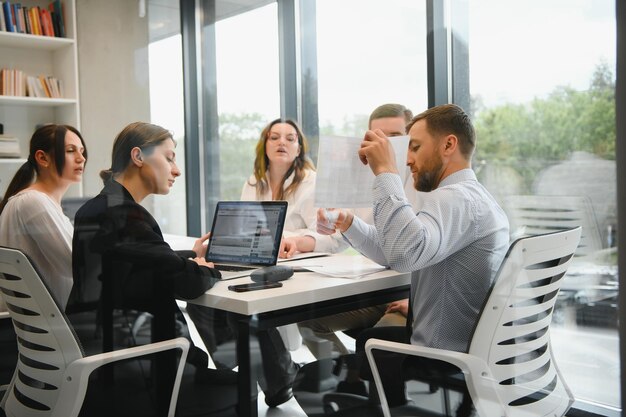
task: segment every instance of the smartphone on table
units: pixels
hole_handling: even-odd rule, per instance
[[[244,292],[265,289],[274,288],[278,288],[283,286],[282,282],[271,282],[256,282],[244,284],[232,285],[228,287],[229,290],[237,292]]]

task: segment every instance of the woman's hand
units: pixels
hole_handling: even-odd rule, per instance
[[[280,258],[289,258],[293,256],[296,252],[298,250],[296,241],[294,237],[283,237],[280,244],[279,254],[278,254]]]
[[[203,266],[210,268],[214,268],[214,263],[212,262],[207,262],[204,257],[198,257],[191,259],[192,260],[198,264],[198,265]]]
[[[211,234],[209,231],[208,233],[204,235],[196,240],[192,249],[195,253],[196,253],[197,257],[204,258],[207,248],[207,242],[209,239]]]
[[[314,251],[315,247],[315,239],[311,236],[295,236],[291,237],[283,237],[280,247],[279,252],[279,258],[289,258],[293,256],[296,252],[310,252]]]

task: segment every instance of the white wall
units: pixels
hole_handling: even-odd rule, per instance
[[[89,158],[84,179],[84,196],[92,196],[97,195],[102,187],[99,171],[110,167],[112,143],[116,135],[128,124],[135,121],[150,121],[148,63],[148,19],[138,17],[138,2],[133,0],[76,0],[80,98],[81,116],[81,131],[86,141],[89,153]]]

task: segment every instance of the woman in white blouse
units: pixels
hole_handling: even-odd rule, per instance
[[[61,207],[61,200],[71,184],[81,181],[87,157],[87,151],[81,134],[73,126],[50,124],[36,130],[30,140],[30,149],[28,159],[19,169],[8,186],[6,194],[0,203],[0,245],[20,249],[30,257],[61,307],[65,308],[72,286],[72,244],[73,228],[71,222],[64,214]]]
[[[297,123],[288,119],[276,119],[269,123],[263,130],[256,147],[256,155],[253,174],[244,184],[240,200],[251,200],[262,201],[283,200],[288,202],[288,207],[284,229],[284,236],[288,238],[297,238],[299,243],[298,249],[305,251],[333,252],[337,242],[330,236],[324,236],[316,233],[317,212],[314,206],[316,173],[314,165],[308,157],[308,143]],[[299,247],[308,242],[308,247]]]

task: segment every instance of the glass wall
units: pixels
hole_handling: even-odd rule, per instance
[[[256,143],[264,126],[270,121],[280,117],[280,105],[277,6],[275,2],[266,6],[218,21],[216,27],[217,95],[219,118],[220,174],[220,200],[239,200],[244,182],[252,175]]]
[[[546,2],[461,1],[467,8],[468,38],[460,40],[469,47],[469,109],[477,128],[478,146],[473,165],[478,176],[506,210],[511,224],[511,239],[525,234],[540,233],[575,225],[583,225],[583,241],[565,281],[554,316],[553,345],[559,366],[578,401],[577,407],[595,406],[598,413],[612,415],[620,406],[619,389],[620,385],[617,324],[617,269],[614,100],[615,34],[614,1],[562,0]],[[403,103],[417,113],[427,108],[426,2],[399,0],[380,2],[369,0],[316,1],[316,16],[318,109],[320,134],[361,136],[366,128],[368,114],[379,104],[391,102]],[[219,20],[216,24],[217,97],[219,118],[220,199],[239,199],[242,184],[252,171],[255,144],[263,126],[278,115],[280,107],[278,19],[276,3]]]
[[[185,144],[182,60],[181,39],[180,32],[149,43],[148,51],[149,56],[150,104],[150,120],[154,123],[165,127],[172,132],[177,143],[176,152],[176,160],[181,172],[185,173]],[[167,196],[153,196],[153,214],[165,232],[175,234],[186,235],[186,179],[184,174],[176,179],[175,185]]]
[[[508,213],[512,236],[540,233],[580,224],[583,228],[583,239],[563,284],[552,327],[552,339],[558,364],[577,400],[620,408],[619,354],[617,324],[616,168],[615,163],[615,2],[610,0],[542,1],[521,2],[488,0],[469,3],[469,39],[471,110],[476,126],[478,143],[474,166],[479,178],[496,197]]]
[[[317,0],[317,43],[320,134],[362,136],[366,129],[370,112],[380,105],[386,103],[400,103],[417,113],[427,108],[426,41],[426,18],[425,3],[408,0],[394,0],[382,2],[374,0],[344,0],[340,2],[329,0]]]

